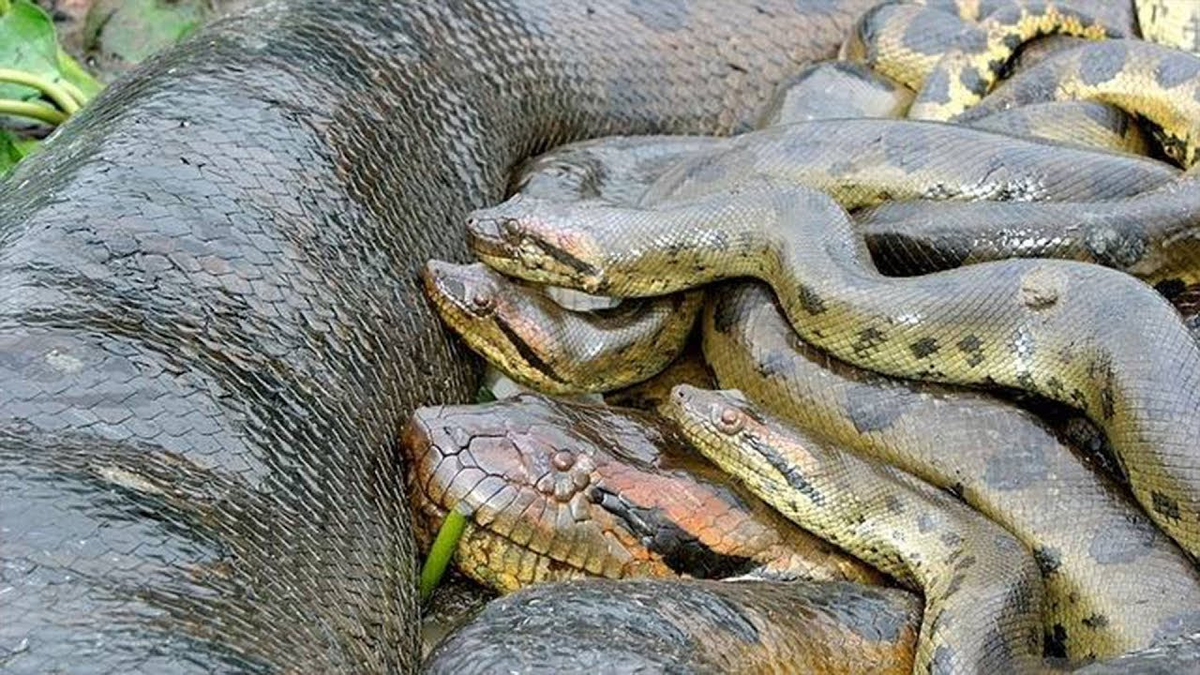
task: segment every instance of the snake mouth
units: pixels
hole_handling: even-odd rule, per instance
[[[402,444],[408,456],[407,481],[415,518],[415,533],[421,549],[427,551],[449,509],[457,509],[468,515],[468,524],[456,552],[456,563],[465,574],[486,585],[507,592],[535,583],[588,577],[667,576],[671,570],[656,562],[601,509],[595,507],[590,465],[583,455],[568,457],[561,451],[548,455],[517,446],[503,419],[493,429],[478,411],[472,414],[468,406],[420,408],[402,431]]]

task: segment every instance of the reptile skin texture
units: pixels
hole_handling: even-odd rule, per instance
[[[416,269],[430,258],[465,260],[462,226],[467,212],[500,199],[511,167],[529,155],[569,140],[616,133],[727,133],[749,129],[776,83],[814,59],[831,56],[853,20],[872,0],[772,0],[751,4],[668,0],[392,2],[313,0],[275,3],[212,26],[111,86],[0,185],[0,659],[5,672],[408,672],[418,656],[415,558],[394,438],[400,421],[417,406],[468,400],[477,365],[444,331],[420,293]]]

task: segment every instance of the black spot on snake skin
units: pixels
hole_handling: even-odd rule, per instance
[[[1157,65],[1154,72],[1156,82],[1161,86],[1168,89],[1200,78],[1200,59],[1192,55],[1180,52],[1176,53],[1165,53]]]
[[[1094,86],[1108,81],[1118,74],[1125,65],[1127,49],[1119,43],[1113,42],[1110,49],[1093,58],[1083,59],[1079,67],[1079,76],[1083,83],[1090,86]]]
[[[975,367],[984,362],[983,343],[982,339],[975,335],[971,335],[965,337],[956,343],[957,348],[966,356],[966,362],[968,366]]]
[[[824,301],[816,291],[806,284],[801,283],[799,290],[799,299],[802,309],[811,315],[819,315],[827,311],[827,307]]]
[[[856,342],[851,346],[855,353],[861,356],[866,354],[887,341],[886,335],[881,331],[873,326],[869,326],[858,333]]]
[[[910,349],[915,358],[922,359],[938,352],[940,348],[937,339],[933,337],[924,337],[915,342],[910,345]]]
[[[981,75],[976,67],[972,66],[962,70],[959,77],[960,84],[970,92],[975,95],[981,98],[988,93],[988,83]]]
[[[1050,546],[1035,546],[1032,551],[1034,557],[1044,579],[1054,574],[1061,568],[1062,560],[1062,554],[1057,548]]]
[[[1067,659],[1067,641],[1068,637],[1066,629],[1063,625],[1057,623],[1044,635],[1044,652],[1047,657]]]
[[[1097,629],[1106,627],[1110,624],[1108,617],[1102,614],[1094,613],[1082,619],[1082,624],[1088,628]]]
[[[1154,511],[1168,518],[1178,521],[1181,515],[1178,502],[1174,499],[1158,491],[1153,491],[1151,495],[1152,501],[1152,507]]]

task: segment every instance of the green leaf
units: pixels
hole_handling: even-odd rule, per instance
[[[30,0],[12,0],[9,10],[0,17],[0,67],[26,71],[55,83],[63,79],[59,70],[59,49],[52,20],[49,16]],[[30,87],[11,84],[0,84],[0,98],[19,100],[28,100],[40,97],[40,92]]]
[[[0,129],[0,178],[7,174],[25,154],[17,143],[15,137],[5,130]]]
[[[140,62],[159,50],[172,45],[194,32],[208,20],[210,2],[206,0],[97,0],[88,12],[85,28],[85,43],[93,47],[99,47],[104,53],[128,64]]]
[[[58,69],[62,76],[86,95],[88,99],[94,97],[103,88],[103,84],[94,78],[73,58],[59,47],[57,57]]]

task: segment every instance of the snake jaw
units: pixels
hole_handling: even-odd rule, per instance
[[[443,314],[452,313],[461,321],[468,322],[472,319],[486,319],[497,311],[500,293],[496,280],[491,277],[487,268],[481,265],[460,265],[431,259],[422,270],[421,275],[427,295]],[[455,321],[451,321],[452,325],[460,325]]]
[[[467,237],[469,246],[478,257],[491,267],[507,275],[534,282],[574,289],[597,295],[608,287],[607,281],[596,261],[601,259],[601,249],[588,232],[570,227],[568,211],[563,211],[564,205],[544,200],[516,197],[498,206],[475,211],[467,223]]]

